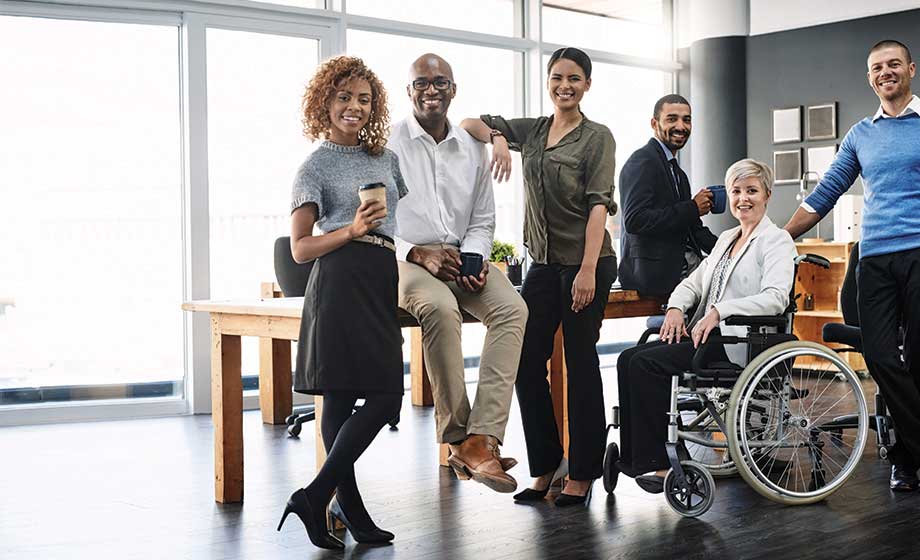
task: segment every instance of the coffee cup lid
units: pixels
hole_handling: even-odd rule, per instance
[[[387,186],[383,183],[382,183],[376,182],[378,183],[372,183],[363,185],[358,188],[359,192],[360,191],[375,189],[380,188],[384,188]]]

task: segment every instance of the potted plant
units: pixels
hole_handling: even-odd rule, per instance
[[[493,240],[491,253],[489,259],[493,263],[506,274],[514,285],[520,285],[522,272],[520,263],[515,248],[512,244],[503,242],[498,240]]]

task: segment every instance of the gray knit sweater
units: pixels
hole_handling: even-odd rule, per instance
[[[324,233],[335,231],[352,223],[360,201],[357,190],[360,186],[372,183],[382,183],[386,185],[388,214],[383,223],[372,231],[394,238],[396,228],[396,211],[398,200],[409,193],[400,172],[397,154],[387,149],[379,156],[371,156],[360,146],[343,146],[324,140],[313,153],[308,156],[298,169],[293,186],[291,212],[312,201],[318,208],[317,227]]]

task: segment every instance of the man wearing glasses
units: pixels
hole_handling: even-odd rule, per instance
[[[397,255],[399,262],[399,305],[413,315],[421,325],[425,361],[433,391],[438,442],[450,444],[452,465],[460,478],[470,477],[499,492],[514,492],[518,483],[504,471],[517,464],[513,458],[501,458],[497,449],[504,437],[527,316],[527,307],[505,275],[488,263],[495,227],[495,211],[488,156],[485,147],[447,119],[447,110],[457,90],[450,65],[438,55],[424,54],[411,65],[407,90],[414,113],[394,125],[388,145],[399,157],[401,171],[411,192],[401,200],[397,212]],[[467,397],[461,341],[461,310],[469,312],[484,324],[488,329],[481,354],[478,388],[472,408]],[[483,264],[480,273],[461,277],[461,252],[481,255]]]

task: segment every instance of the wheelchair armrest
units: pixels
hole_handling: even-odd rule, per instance
[[[770,327],[775,327],[779,329],[785,328],[787,322],[786,317],[782,315],[776,316],[731,316],[725,319],[725,324],[732,326],[746,326],[751,328]]]
[[[796,266],[802,262],[804,262],[818,266],[819,266],[825,269],[830,269],[830,261],[826,258],[822,256],[813,254],[804,254],[795,257],[794,262]]]
[[[701,344],[696,350],[692,359],[691,366],[691,370],[698,375],[705,377],[709,376],[716,370],[710,370],[704,366],[703,359],[704,349],[710,344],[737,344],[746,343],[747,339],[740,337],[731,336],[711,335],[704,344]]]
[[[640,337],[637,343],[639,345],[647,343],[650,336],[659,334],[661,328],[647,328]]]
[[[825,342],[841,343],[852,347],[861,352],[861,331],[860,327],[853,326],[837,323],[826,323],[822,329],[822,337]]]

